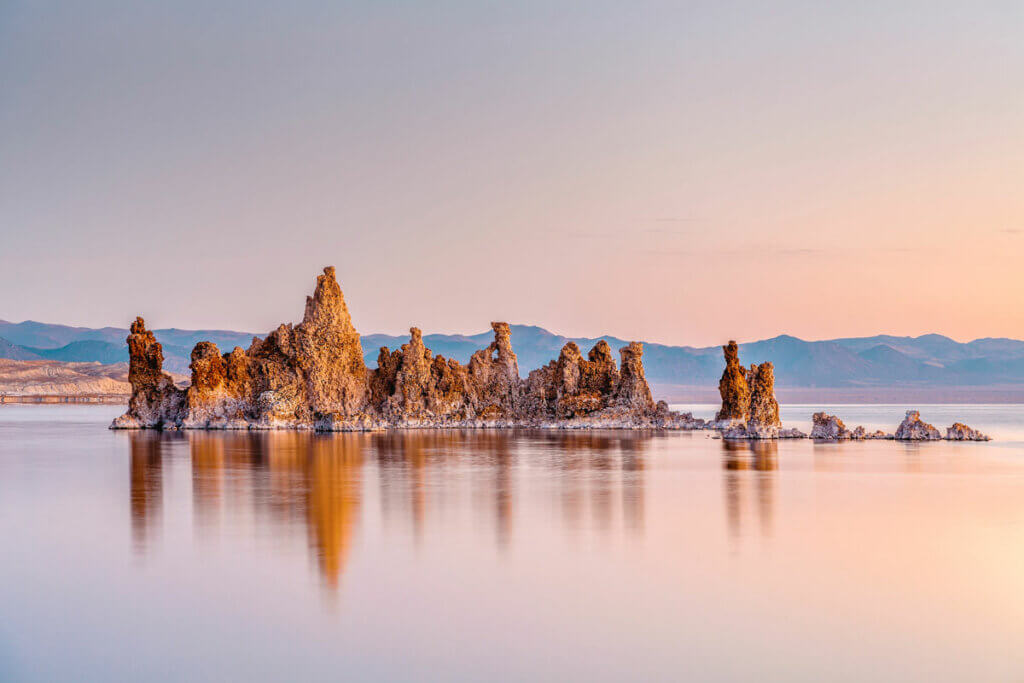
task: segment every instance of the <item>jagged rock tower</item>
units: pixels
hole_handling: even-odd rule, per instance
[[[722,404],[720,411],[716,414],[716,421],[739,421],[744,422],[749,418],[750,396],[751,392],[746,377],[746,372],[739,362],[738,347],[736,341],[730,341],[727,345],[722,347],[726,363],[726,367],[719,383],[719,388]]]

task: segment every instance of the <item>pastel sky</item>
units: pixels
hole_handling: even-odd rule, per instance
[[[939,332],[961,339],[1024,334],[1024,2],[822,2],[476,1],[274,2],[0,1],[0,319],[124,326],[139,313],[154,327],[214,327],[261,331],[298,318],[321,266],[334,264],[359,331],[483,332],[491,319],[536,324],[567,335],[601,335],[699,345],[791,334],[806,338]]]

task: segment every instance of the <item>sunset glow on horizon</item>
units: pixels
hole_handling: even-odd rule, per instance
[[[120,327],[142,314],[150,327],[217,328],[263,332],[294,316],[323,265],[334,265],[359,332],[482,333],[492,319],[538,325],[564,335],[617,337],[696,346],[790,334],[808,339],[937,332],[962,341],[999,335],[1024,339],[1024,6],[1015,2],[862,4],[824,9],[815,3],[514,3],[301,3],[284,7],[269,3],[174,3],[174,7],[102,1],[78,7],[9,2],[0,8],[0,278],[0,319]]]

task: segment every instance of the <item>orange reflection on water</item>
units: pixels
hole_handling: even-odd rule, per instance
[[[727,523],[731,537],[735,540],[741,538],[745,504],[751,493],[749,489],[753,488],[761,536],[767,537],[772,535],[775,500],[776,472],[778,468],[778,444],[774,441],[739,441],[723,440],[723,481]]]
[[[150,538],[154,533],[162,510],[164,441],[158,433],[133,433],[130,448],[130,484],[129,488],[131,523],[133,545],[137,552],[144,553],[147,549]]]
[[[196,536],[209,539],[241,517],[270,520],[273,535],[300,524],[305,529],[306,541],[327,587],[338,587],[360,526],[368,462],[379,483],[380,508],[384,523],[409,525],[412,539],[419,544],[434,510],[465,508],[459,497],[468,495],[471,508],[490,520],[495,547],[506,549],[513,539],[517,480],[524,470],[541,471],[554,484],[565,527],[573,536],[585,520],[602,536],[610,533],[620,509],[623,529],[630,534],[640,534],[644,525],[645,451],[653,436],[642,433],[517,432],[501,430],[413,430],[401,432],[327,435],[293,431],[237,432],[131,433],[131,497],[134,538],[142,551],[159,517],[164,461],[171,455],[166,445],[175,442],[187,449],[191,472],[193,520]]]

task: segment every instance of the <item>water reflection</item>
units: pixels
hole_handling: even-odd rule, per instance
[[[158,433],[132,434],[130,446],[130,485],[129,489],[132,541],[135,551],[140,554],[145,552],[151,539],[158,531],[158,523],[162,510],[163,488],[163,462],[165,440]]]
[[[744,511],[748,500],[752,495],[761,536],[766,537],[772,536],[775,501],[776,473],[778,469],[778,444],[774,441],[753,441],[747,442],[722,440],[723,482],[727,524],[732,540],[737,540],[742,536]]]
[[[131,457],[131,509],[134,546],[144,553],[162,520],[161,504],[164,472],[172,456],[173,442],[187,450],[190,467],[194,536],[204,544],[216,544],[220,534],[244,525],[278,537],[303,528],[307,546],[327,587],[338,587],[358,536],[365,527],[366,496],[371,496],[371,511],[379,507],[382,524],[406,534],[417,547],[424,543],[429,523],[448,524],[451,515],[469,509],[474,524],[484,521],[496,549],[507,549],[514,539],[517,493],[528,479],[530,495],[552,491],[566,531],[574,537],[587,528],[607,536],[619,523],[626,534],[635,536],[643,531],[645,504],[645,452],[655,437],[645,433],[520,432],[501,430],[423,430],[418,431],[323,435],[305,432],[190,432],[171,434],[140,432],[129,434]]]
[[[323,436],[304,432],[197,432],[188,434],[191,456],[195,519],[200,533],[213,530],[223,522],[223,514],[235,515],[250,510],[258,517],[265,516],[280,526],[300,524],[306,529],[308,547],[315,558],[327,586],[338,586],[352,542],[361,503],[363,451],[362,435]]]

